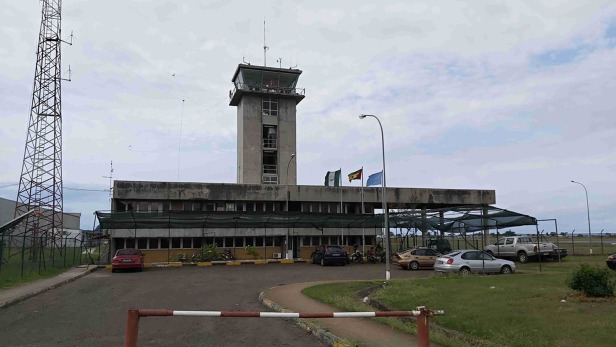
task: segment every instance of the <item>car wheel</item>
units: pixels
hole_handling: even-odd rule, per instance
[[[522,263],[527,263],[528,261],[528,257],[526,253],[525,252],[521,252],[519,253],[518,254],[518,260]]]
[[[419,268],[419,263],[418,263],[414,261],[409,264],[408,269],[413,270],[418,270]]]
[[[504,265],[501,269],[500,273],[501,272],[503,274],[511,274],[512,272],[512,270],[510,266],[508,265]]]
[[[320,263],[321,266],[325,266],[325,262],[324,258],[321,258]]]
[[[459,272],[460,275],[465,276],[469,275],[471,272],[469,268],[465,267],[464,267],[460,269]]]
[[[113,273],[117,272],[117,269],[113,269],[113,267],[111,272]]]

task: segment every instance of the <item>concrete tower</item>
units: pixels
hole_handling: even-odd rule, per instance
[[[235,88],[229,92],[230,106],[237,106],[237,124],[238,130],[237,149],[237,184],[267,184],[296,185],[297,179],[296,160],[291,160],[293,155],[296,151],[296,106],[305,96],[305,90],[296,88],[297,82],[302,71],[295,69],[288,69],[239,64],[232,79]]]

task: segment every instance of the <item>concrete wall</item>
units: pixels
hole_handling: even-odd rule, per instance
[[[276,94],[271,96],[278,98],[278,117],[262,115],[262,95],[245,93],[237,107],[237,164],[237,183],[242,184],[261,184],[262,172],[262,156],[263,124],[277,125],[278,180],[279,184],[297,184],[296,161],[292,161],[289,166],[289,177],[287,181],[286,172],[292,153],[296,153],[296,100],[286,98]]]
[[[114,200],[149,200],[153,201],[172,200],[248,201],[285,201],[286,185],[258,185],[206,183],[160,182],[128,181],[116,181],[114,183]],[[467,205],[496,204],[495,190],[440,189],[436,188],[387,188],[387,200],[390,208],[436,208],[457,205]],[[290,201],[327,202],[340,202],[341,190],[343,202],[361,202],[361,187],[335,187],[296,185],[289,185]],[[378,205],[381,201],[381,189],[373,187],[364,188],[364,202]]]
[[[279,99],[279,134],[278,156],[279,160],[279,184],[284,185],[288,184],[293,185],[297,185],[297,160],[296,137],[296,101],[292,99]],[[289,162],[292,153],[296,153],[296,158]],[[287,165],[289,177],[287,179]]]
[[[238,183],[251,184],[261,184],[262,156],[262,125],[261,98],[253,95],[245,95],[242,99],[237,108],[237,112],[238,160]]]

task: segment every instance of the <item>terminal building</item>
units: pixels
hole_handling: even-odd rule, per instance
[[[146,261],[175,261],[183,255],[190,255],[206,244],[233,251],[238,259],[252,259],[245,247],[252,246],[263,259],[288,258],[308,259],[317,244],[362,245],[373,245],[380,241],[383,233],[382,200],[382,188],[297,185],[296,144],[297,105],[305,98],[305,90],[297,87],[301,70],[239,64],[233,76],[233,89],[229,91],[229,105],[237,107],[237,184],[190,182],[172,182],[114,181],[111,212],[96,212],[101,228],[111,239],[112,252],[122,248],[138,248],[146,252]],[[413,211],[413,215],[423,219],[435,210],[442,221],[445,211],[471,205],[480,213],[496,202],[495,190],[441,189],[387,187],[385,198],[389,209]],[[425,223],[421,230],[426,231],[430,226]]]

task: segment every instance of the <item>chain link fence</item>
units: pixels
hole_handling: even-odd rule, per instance
[[[77,236],[56,237],[52,239],[48,236],[2,235],[0,239],[0,288],[55,275],[69,268],[81,265],[100,265],[108,263],[109,257],[109,243],[107,239],[87,237],[85,233]]]

